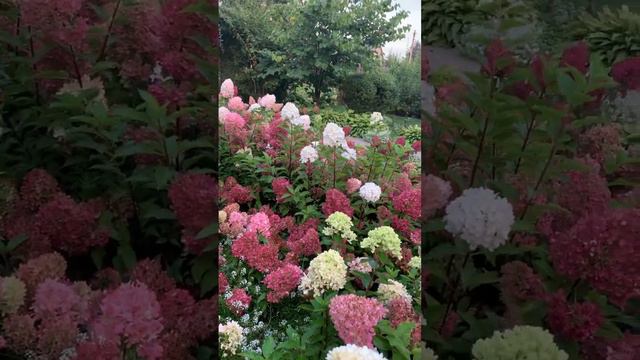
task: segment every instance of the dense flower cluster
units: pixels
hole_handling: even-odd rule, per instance
[[[555,334],[566,339],[581,341],[587,340],[595,334],[605,320],[597,305],[591,302],[575,303],[568,303],[565,292],[561,290],[553,294],[549,295],[547,301],[548,307],[547,322],[551,331]]]
[[[237,353],[241,345],[244,340],[243,331],[244,330],[236,321],[231,321],[225,324],[220,324],[218,329],[220,336],[221,340],[221,349],[225,354],[229,355],[233,355]]]
[[[401,250],[401,241],[399,237],[391,227],[387,226],[382,226],[370,231],[365,239],[360,244],[361,247],[368,250],[374,254],[378,249],[383,252],[393,256],[398,259],[402,259]]]
[[[337,211],[341,212],[345,214],[350,217],[352,217],[354,211],[349,200],[347,196],[338,189],[332,188],[327,191],[326,195],[326,199],[322,206],[322,212],[327,216],[328,216]]]
[[[377,300],[360,296],[351,294],[347,295],[340,295],[332,298],[329,308],[329,312],[332,321],[341,339],[347,344],[351,344],[373,348],[372,341],[375,333],[374,328],[377,323],[386,315],[387,311]]]
[[[550,256],[556,270],[563,275],[573,280],[582,279],[587,281],[597,290],[607,295],[613,303],[623,307],[629,298],[640,296],[640,277],[639,266],[636,260],[640,253],[640,245],[636,240],[640,235],[640,225],[636,220],[640,215],[640,209],[611,209],[603,213],[596,212],[588,215],[581,219],[571,228],[550,238]]]
[[[267,295],[267,301],[275,303],[279,302],[283,298],[290,294],[289,293],[297,288],[304,273],[298,266],[291,264],[285,264],[283,266],[268,274],[263,281],[264,283],[270,291]]]
[[[461,196],[452,201],[446,208],[446,214],[444,218],[446,225],[446,230],[466,241],[472,249],[483,247],[489,250],[493,250],[505,243],[515,219],[513,213],[512,207],[506,199],[498,197],[493,191],[483,188],[472,188],[464,191]]]
[[[351,344],[341,346],[331,349],[327,355],[326,360],[383,360],[387,360],[384,356],[374,350],[364,346],[359,346]]]
[[[339,211],[336,211],[329,215],[325,221],[328,225],[322,230],[322,234],[330,236],[335,234],[338,235],[349,242],[355,241],[357,236],[352,230],[353,224],[351,218],[347,215]]]
[[[319,296],[327,290],[339,290],[343,288],[346,282],[347,267],[343,259],[337,251],[333,250],[328,250],[321,253],[311,261],[307,272],[301,280],[299,287],[305,294],[310,294],[313,296]]]
[[[480,360],[523,360],[527,359],[538,360],[566,360],[570,357],[554,343],[553,336],[547,331],[539,327],[527,326],[518,326],[511,329],[500,332],[496,331],[492,337],[478,340],[473,346],[472,353],[475,359]]]

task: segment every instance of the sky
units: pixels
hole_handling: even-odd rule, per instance
[[[420,41],[421,31],[421,0],[394,0],[395,3],[399,4],[401,9],[406,11],[410,14],[403,20],[402,25],[409,25],[412,27],[405,34],[404,38],[400,40],[388,43],[383,46],[384,51],[387,56],[393,53],[397,55],[404,56],[411,43],[413,31],[416,30],[416,41]]]

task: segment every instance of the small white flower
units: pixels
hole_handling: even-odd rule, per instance
[[[295,119],[299,118],[300,114],[298,108],[293,103],[289,102],[288,101],[283,107],[280,112],[282,118],[291,122]]]
[[[340,346],[332,349],[327,355],[326,360],[340,360],[344,359],[357,360],[387,360],[384,356],[375,350],[364,346],[359,346],[351,344]]]
[[[316,161],[319,158],[317,150],[312,146],[306,146],[301,149],[300,154],[300,158],[301,163],[305,163],[312,162]]]
[[[491,251],[504,244],[507,240],[512,226],[515,220],[511,204],[504,198],[500,197],[491,190],[484,188],[471,188],[465,190],[462,195],[454,200],[446,207],[445,224],[445,229],[452,234],[459,237],[467,242],[472,250],[478,247],[483,247]]]
[[[373,112],[371,115],[370,119],[370,123],[373,124],[381,123],[383,121],[383,117],[381,113],[379,112]]]
[[[357,158],[357,154],[355,149],[349,148],[347,147],[343,153],[340,155],[344,158],[348,160],[356,160]]]
[[[374,202],[378,201],[381,195],[381,188],[373,182],[368,182],[361,186],[359,190],[359,194],[365,201],[370,202]]]
[[[252,112],[256,110],[261,108],[261,105],[257,103],[254,103],[253,105],[252,103],[248,109],[249,112]]]
[[[293,120],[292,119],[292,124],[298,126],[302,126],[304,130],[309,130],[310,128],[310,120],[311,122],[309,115],[303,115],[299,117]]]
[[[328,123],[325,127],[323,134],[323,144],[330,147],[345,146],[346,144],[345,134],[343,128],[338,125],[334,123]]]

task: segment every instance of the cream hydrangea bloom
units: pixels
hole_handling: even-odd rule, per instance
[[[327,146],[334,147],[343,146],[343,148],[346,144],[345,134],[343,128],[334,123],[330,122],[325,127],[323,131],[323,144]]]
[[[24,283],[16,277],[12,276],[8,277],[0,278],[0,313],[5,314],[13,314],[23,305],[26,292],[26,288]]]
[[[361,247],[369,250],[373,253],[379,248],[382,252],[392,255],[398,259],[402,259],[401,250],[401,240],[394,230],[394,229],[388,226],[382,226],[368,232],[368,237],[361,242]]]
[[[507,241],[511,227],[515,220],[511,204],[504,198],[500,197],[491,190],[484,188],[471,188],[465,190],[462,195],[454,200],[446,207],[445,224],[445,229],[452,234],[459,237],[468,243],[472,250],[482,246],[492,252]]]
[[[315,162],[319,157],[317,150],[312,146],[310,145],[306,145],[308,146],[303,147],[300,152],[300,160],[304,165],[304,163]]]
[[[311,261],[307,273],[302,277],[299,289],[306,295],[310,294],[315,297],[320,295],[329,290],[339,290],[343,288],[346,283],[347,267],[343,259],[337,251],[331,249],[321,253]]]
[[[293,123],[294,120],[299,118],[300,114],[298,109],[295,104],[291,103],[292,102],[287,102],[283,107],[280,112],[282,118],[289,121]]]
[[[389,280],[388,284],[380,284],[377,292],[378,294],[378,298],[385,304],[397,297],[403,298],[411,302],[412,298],[403,284],[397,281],[393,280]]]
[[[329,225],[325,227],[322,232],[324,235],[331,236],[335,234],[340,235],[350,243],[356,240],[356,234],[350,229],[354,226],[350,217],[347,215],[339,211],[335,211],[324,221]]]
[[[421,257],[419,256],[416,256],[412,257],[408,264],[409,267],[419,269],[421,268]]]
[[[234,355],[240,350],[241,346],[244,341],[244,337],[243,333],[244,329],[235,321],[230,321],[225,324],[219,324],[220,347],[223,352],[228,355]]]
[[[546,330],[540,327],[528,326],[517,326],[503,332],[497,331],[489,338],[477,340],[472,349],[472,353],[475,360],[568,360],[568,354],[559,348],[554,342],[553,336]]]
[[[297,126],[301,126],[304,130],[309,130],[311,121],[309,115],[302,115],[292,121],[292,124]]]
[[[340,346],[332,349],[327,355],[326,360],[387,360],[384,356],[375,350],[367,347],[354,345],[352,344],[348,344],[346,345]]]

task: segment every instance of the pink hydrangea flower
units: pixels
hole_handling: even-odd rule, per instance
[[[589,68],[590,56],[590,51],[588,46],[586,42],[581,41],[564,50],[561,60],[561,65],[566,66],[572,67],[585,75]]]
[[[625,90],[640,90],[640,57],[633,57],[621,61],[614,64],[611,70],[611,74],[614,80],[625,87]]]
[[[261,106],[265,108],[274,110],[274,107],[276,103],[276,99],[275,95],[270,94],[266,94],[258,100],[258,102]]]
[[[234,177],[227,177],[225,180],[220,197],[228,203],[234,203],[243,204],[248,202],[253,199],[250,188],[242,186],[238,183]]]
[[[262,212],[258,212],[250,217],[247,227],[247,232],[251,232],[262,235],[268,238],[271,236],[271,226],[269,216]]]
[[[395,210],[407,215],[415,220],[419,220],[421,215],[421,205],[420,201],[421,197],[421,189],[417,188],[409,190],[403,191],[396,195],[392,195],[392,202]]]
[[[347,180],[347,193],[351,194],[357,191],[361,187],[362,183],[359,179],[353,178],[351,178]]]
[[[402,297],[395,297],[387,303],[388,317],[392,327],[396,327],[402,323],[406,322],[410,322],[414,323],[414,327],[411,338],[414,345],[421,341],[421,331],[420,316],[415,311],[409,301]]]
[[[107,231],[98,227],[98,220],[101,210],[94,202],[78,203],[64,194],[58,194],[50,201],[41,207],[33,220],[30,242],[43,244],[42,248],[48,248],[63,251],[70,254],[77,255],[84,254],[93,247],[106,245],[109,238]]]
[[[234,91],[234,85],[231,79],[227,79],[222,82],[220,90],[220,95],[221,97],[229,99],[233,97],[235,92]]]
[[[29,210],[33,211],[37,211],[38,208],[46,203],[55,195],[61,192],[57,181],[47,171],[40,169],[33,169],[27,173],[23,179],[19,194],[20,194],[20,198]]]
[[[331,299],[329,307],[329,313],[333,324],[337,331],[340,338],[347,344],[351,344],[373,348],[372,340],[375,334],[375,325],[388,313],[383,305],[373,298],[368,298],[352,294],[346,295],[339,295]]]
[[[296,289],[300,282],[300,280],[304,274],[300,267],[292,264],[286,264],[281,267],[269,273],[265,278],[263,282],[270,291],[267,295],[267,302],[276,303],[287,296],[292,291]]]
[[[316,230],[319,224],[319,219],[309,219],[304,223],[294,227],[291,231],[287,243],[288,248],[297,255],[310,256],[321,252],[321,246],[318,232]]]
[[[353,209],[347,196],[337,189],[333,188],[327,191],[326,195],[326,199],[322,206],[322,211],[325,216],[328,216],[337,211],[343,212],[350,217],[353,216]]]
[[[640,256],[640,243],[636,240],[640,238],[640,224],[637,220],[640,216],[640,209],[625,209],[621,208],[591,213],[578,220],[570,229],[551,236],[549,241],[550,257],[555,269],[561,274],[572,280],[582,279],[587,281],[598,291],[608,296],[611,302],[623,308],[628,300],[633,297],[640,298],[640,264],[637,260]]]
[[[155,294],[143,284],[136,284],[126,283],[104,296],[100,305],[100,314],[91,326],[92,338],[97,339],[111,347],[118,347],[125,339],[128,345],[136,347],[139,353],[149,359],[161,359],[163,350],[159,339],[163,328],[160,305]]]
[[[278,257],[279,251],[279,246],[273,243],[261,244],[256,233],[254,232],[246,232],[238,238],[234,240],[231,246],[231,251],[233,256],[246,261],[249,266],[256,269],[261,272],[269,272],[279,267],[281,262]]]
[[[237,289],[232,290],[230,297],[226,299],[226,303],[230,310],[234,312],[238,316],[243,315],[249,307],[251,302],[251,298],[249,294],[245,290],[240,288],[235,288]]]
[[[228,102],[227,106],[230,110],[236,112],[240,112],[244,111],[247,107],[247,105],[243,102],[242,98],[236,96],[232,98]]]
[[[564,291],[560,290],[547,298],[547,322],[551,331],[555,334],[569,340],[580,341],[584,341],[592,337],[598,330],[604,321],[604,318],[598,306],[594,303],[589,302],[575,303],[569,303],[566,298]]]
[[[290,186],[291,188],[291,184],[288,179],[287,179],[283,177],[277,177],[272,181],[272,185],[273,191],[276,196],[276,201],[277,203],[281,203],[285,201],[284,196],[284,195],[288,193],[289,189]]]
[[[188,229],[199,231],[215,221],[217,214],[214,207],[217,200],[217,185],[215,179],[205,174],[193,173],[187,173],[177,177],[172,183],[169,188],[168,194],[172,209],[176,214],[178,220],[182,226]]]

